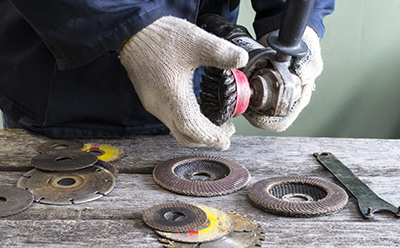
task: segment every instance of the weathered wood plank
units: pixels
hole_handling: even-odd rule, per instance
[[[136,136],[129,139],[121,139],[81,140],[86,143],[96,142],[123,147],[126,155],[114,164],[121,173],[117,179],[116,188],[108,195],[90,203],[63,206],[47,205],[35,203],[28,209],[20,213],[0,219],[0,246],[18,246],[65,247],[69,246],[130,247],[163,247],[157,240],[157,235],[141,221],[143,211],[156,204],[168,202],[185,202],[193,204],[201,204],[246,215],[260,224],[267,232],[264,246],[280,247],[285,246],[355,246],[359,247],[384,246],[396,247],[400,245],[400,230],[399,219],[387,214],[378,214],[375,221],[364,220],[358,210],[356,200],[352,196],[344,209],[332,215],[313,218],[287,218],[267,213],[251,205],[247,198],[247,190],[250,185],[262,179],[278,176],[297,175],[321,178],[333,182],[338,182],[311,156],[315,152],[332,152],[381,197],[395,205],[399,205],[400,179],[400,140],[394,140],[307,138],[251,137],[233,136],[230,150],[221,152],[210,148],[189,148],[182,146],[171,136]],[[246,188],[230,195],[206,198],[178,195],[165,190],[155,183],[151,175],[153,168],[159,163],[174,157],[195,154],[203,154],[219,156],[234,160],[247,167],[252,177],[251,181]],[[32,168],[29,164],[30,159],[37,154],[33,147],[50,139],[22,130],[0,130],[0,181],[2,185],[15,185],[21,175]]]
[[[137,136],[127,139],[85,139],[79,140],[85,143],[97,142],[122,147],[126,155],[120,160],[113,163],[121,173],[151,173],[156,165],[168,159],[180,156],[208,154],[207,155],[219,156],[233,160],[245,166],[250,171],[280,171],[284,174],[312,168],[317,170],[321,170],[312,154],[316,152],[331,152],[335,155],[346,165],[352,168],[355,174],[369,176],[394,174],[400,172],[400,140],[356,139],[335,139],[329,138],[283,137],[232,136],[231,148],[225,151],[219,151],[212,148],[203,147],[199,148],[190,148],[180,145],[172,136]],[[37,154],[34,147],[50,139],[24,130],[0,130],[0,171],[27,171],[31,169],[30,159]]]
[[[83,204],[60,206],[35,203],[28,209],[18,214],[0,219],[1,230],[0,235],[0,244],[43,246],[65,246],[78,244],[85,246],[102,245],[107,246],[113,243],[118,246],[153,247],[162,247],[157,241],[157,235],[141,221],[143,211],[156,204],[168,202],[184,202],[194,204],[201,204],[229,211],[233,211],[245,215],[259,223],[267,233],[264,245],[279,247],[286,246],[321,246],[395,246],[400,244],[400,238],[397,234],[400,230],[399,220],[388,214],[379,214],[375,221],[364,220],[358,211],[355,199],[351,196],[349,202],[343,210],[328,216],[312,218],[293,218],[283,217],[267,213],[252,206],[247,199],[247,188],[230,195],[208,198],[187,196],[174,194],[159,187],[149,174],[121,174],[118,178],[116,188],[108,195],[98,200]],[[387,188],[389,180],[384,177],[378,177],[373,183],[381,197],[398,204],[400,199],[394,197],[400,188],[397,184]],[[20,176],[21,172],[1,172],[0,181],[13,186]],[[260,173],[254,175],[249,185],[267,176]],[[399,175],[390,177],[395,181],[399,181]],[[325,180],[333,181],[332,177]]]

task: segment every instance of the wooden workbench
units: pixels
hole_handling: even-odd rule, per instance
[[[110,194],[92,202],[59,206],[34,203],[25,211],[6,217],[0,218],[0,246],[78,247],[162,247],[157,234],[142,222],[142,213],[151,206],[166,202],[180,202],[205,205],[245,215],[261,225],[266,232],[262,247],[330,246],[341,247],[355,246],[360,247],[383,246],[400,247],[400,219],[384,213],[377,215],[374,221],[364,220],[359,212],[355,198],[351,196],[345,208],[331,215],[312,218],[294,218],[277,216],[258,209],[249,203],[247,196],[247,190],[250,185],[262,179],[278,176],[299,175],[319,178],[338,183],[311,155],[316,152],[331,152],[353,171],[356,175],[381,197],[396,206],[400,205],[400,140],[358,139],[253,137],[233,136],[230,150],[220,152],[211,148],[188,148],[181,145],[171,136],[137,136],[126,139],[80,140],[85,143],[93,142],[119,146],[126,152],[125,156],[114,164],[120,173],[116,182],[116,186]],[[252,177],[247,187],[233,194],[209,198],[178,195],[165,190],[155,183],[152,177],[152,169],[159,163],[174,157],[201,154],[220,156],[237,162],[247,167]],[[0,185],[15,185],[23,173],[31,169],[30,159],[37,154],[34,147],[50,139],[22,130],[0,130]]]

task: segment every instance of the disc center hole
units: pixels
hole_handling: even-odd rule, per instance
[[[4,197],[0,196],[0,204],[1,204],[7,201],[8,200]]]
[[[96,149],[90,149],[88,150],[87,151],[87,152],[92,153],[98,156],[104,155],[106,153],[102,150]]]
[[[282,198],[283,200],[293,202],[310,202],[315,200],[310,196],[305,194],[299,193],[292,193],[282,196]]]
[[[197,171],[193,172],[191,176],[192,180],[199,181],[211,181],[216,179],[215,175],[212,172],[204,170],[200,170],[202,171]]]
[[[66,149],[70,146],[63,144],[56,144],[52,146],[52,148],[58,150]]]
[[[76,180],[72,178],[64,178],[60,180],[56,183],[59,185],[64,186],[70,186],[76,183]]]
[[[164,214],[164,218],[169,221],[175,222],[177,221],[181,221],[185,219],[186,217],[184,213],[180,212],[172,211],[170,211]]]
[[[73,160],[73,158],[69,157],[59,157],[54,160],[57,162],[69,162]]]

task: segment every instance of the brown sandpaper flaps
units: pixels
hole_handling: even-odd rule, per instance
[[[300,217],[312,217],[330,214],[343,208],[346,204],[348,200],[348,195],[340,186],[321,179],[302,177],[288,176],[290,177],[278,177],[262,180],[252,185],[248,191],[248,196],[252,204],[259,208],[272,213],[285,216]],[[300,201],[292,200],[290,198],[300,198]]]
[[[246,168],[239,164],[233,161],[219,157],[202,155],[197,156],[192,156],[180,157],[168,160],[156,166],[153,172],[153,178],[162,187],[176,193],[197,196],[214,196],[232,193],[241,189],[246,186],[250,179],[250,175]]]

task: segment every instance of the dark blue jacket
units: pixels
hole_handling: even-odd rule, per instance
[[[121,137],[136,134],[155,134],[168,132],[167,128],[157,119],[144,109],[115,51],[123,41],[161,17],[170,15],[182,18],[194,23],[199,15],[207,13],[215,13],[221,15],[232,22],[236,21],[238,10],[236,1],[232,0],[144,0],[140,1],[126,0],[117,1],[109,0],[85,0],[80,1],[62,0],[37,0],[33,1],[19,0],[0,0],[0,108],[9,117],[23,128],[55,138],[94,137]],[[283,0],[267,0],[259,1],[253,0],[253,7],[257,13],[254,27],[258,37],[279,27],[280,17],[284,4]],[[322,19],[333,11],[334,0],[317,0],[309,25],[322,37],[324,30]]]

